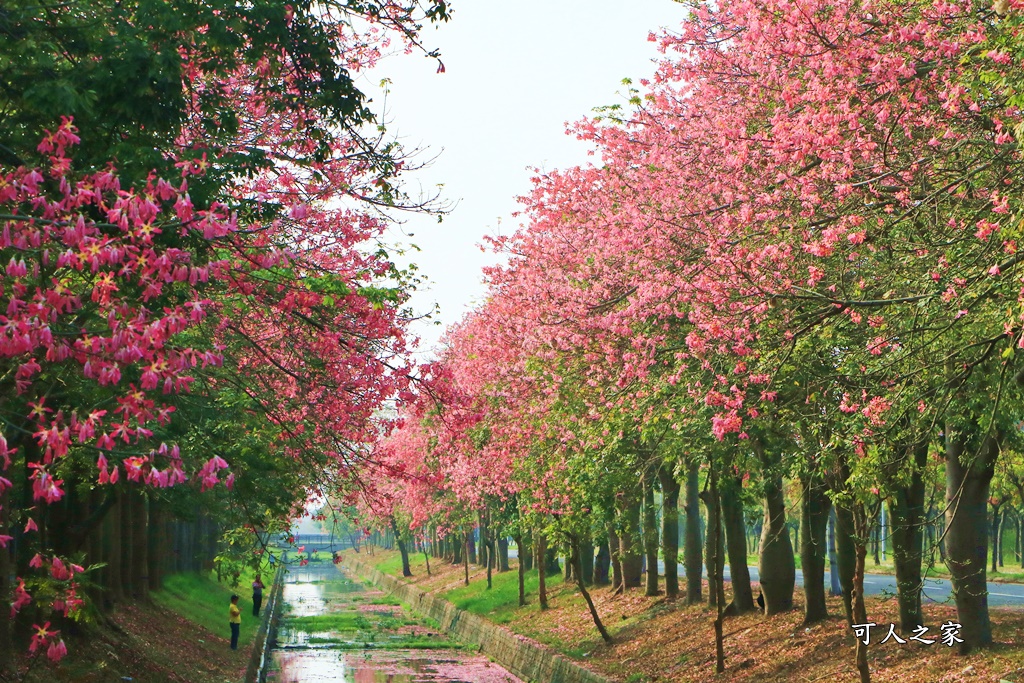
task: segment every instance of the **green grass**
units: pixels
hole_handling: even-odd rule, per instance
[[[286,624],[289,628],[310,632],[352,631],[384,630],[390,630],[409,625],[420,625],[422,621],[415,618],[404,616],[399,617],[354,611],[343,611],[317,615],[296,617],[287,619]]]
[[[537,610],[538,576],[536,570],[527,572],[524,581],[528,604],[525,608],[518,605],[518,574],[513,560],[513,571],[492,574],[492,588],[488,589],[482,576],[474,578],[471,584],[437,594],[459,608],[486,618],[493,623],[510,625],[517,632],[539,641],[572,658],[583,658],[589,651],[589,647],[582,647],[577,643],[568,643],[545,631],[537,631],[532,628],[528,619],[512,623],[526,612]],[[375,569],[397,577],[401,577],[401,557],[397,554],[374,562]],[[411,569],[414,575],[425,574],[425,562],[421,554],[410,556]],[[564,576],[560,573],[546,577],[546,585],[549,592],[562,587]],[[557,600],[583,605],[583,601],[576,590],[558,595]]]
[[[323,632],[364,630],[371,627],[372,623],[367,615],[353,611],[335,612],[324,614],[290,618],[286,620],[287,627],[308,632]]]
[[[166,576],[162,590],[151,593],[152,600],[157,604],[168,609],[226,639],[230,639],[229,614],[230,597],[234,592],[240,596],[239,605],[242,615],[239,644],[240,649],[247,647],[252,640],[258,628],[260,619],[252,617],[251,591],[239,589],[234,589],[225,584],[218,583],[212,576],[195,573],[183,573]]]
[[[308,641],[311,645],[331,645],[334,649],[345,650],[355,650],[381,648],[385,648],[389,650],[405,649],[422,650],[433,650],[440,649],[449,650],[474,649],[474,646],[468,645],[455,641],[436,638],[428,636],[417,636],[409,635],[377,641],[353,641],[335,637],[311,636]]]
[[[350,642],[339,637],[335,636],[327,636],[313,635],[308,638],[307,642],[311,645],[335,645],[341,647],[343,647]]]
[[[468,586],[464,586],[447,592],[442,596],[460,608],[475,614],[483,616],[496,623],[506,624],[515,618],[520,609],[536,609],[536,606],[525,608],[518,607],[518,576],[516,571],[492,574],[492,588],[488,589],[485,580],[475,580]],[[538,591],[538,575],[536,571],[526,572],[525,581],[525,592],[535,599]],[[559,574],[546,577],[546,585],[549,590],[563,583],[563,576]]]
[[[382,644],[389,648],[400,649],[441,649],[450,650],[475,649],[476,646],[455,641],[439,639],[432,639],[424,637],[414,637],[410,638],[390,641]]]
[[[392,557],[375,563],[375,568],[385,574],[402,576],[402,563],[400,554],[397,554]]]
[[[389,596],[384,596],[386,597],[381,597],[370,600],[367,604],[378,606],[402,606],[401,601]]]
[[[492,588],[487,590],[486,581],[476,577],[469,585],[445,592],[441,596],[458,607],[475,614],[483,616],[498,624],[507,624],[515,618],[518,610],[518,573],[514,570],[509,572],[494,572],[492,576]],[[396,553],[391,556],[374,563],[375,568],[388,575],[401,577],[402,573],[401,556]],[[536,571],[529,571],[525,577],[525,592],[535,600],[538,590],[538,576]],[[421,553],[410,555],[410,566],[414,575],[426,574],[425,561]],[[547,576],[546,584],[549,590],[563,583],[563,574]]]

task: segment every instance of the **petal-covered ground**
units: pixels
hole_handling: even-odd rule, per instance
[[[601,618],[616,640],[612,646],[602,644],[583,600],[573,585],[552,581],[548,610],[539,611],[535,594],[528,591],[526,608],[486,600],[485,571],[470,565],[470,587],[463,586],[463,568],[433,560],[429,577],[422,560],[413,559],[411,581],[423,589],[445,595],[458,605],[492,619],[519,634],[539,642],[614,680],[632,683],[720,681],[803,683],[858,681],[854,660],[855,635],[845,621],[841,598],[828,598],[829,619],[809,626],[803,625],[803,594],[797,589],[795,610],[769,618],[758,612],[727,618],[724,624],[726,671],[721,677],[715,675],[714,611],[704,605],[686,606],[683,601],[667,602],[663,596],[645,597],[642,589],[632,589],[619,596],[607,588],[592,588],[592,596]],[[899,645],[893,637],[883,644],[891,623],[899,623],[895,598],[868,598],[868,620],[878,625],[872,628],[869,661],[873,681],[899,683],[1024,680],[1024,610],[992,609],[994,647],[963,657],[941,642],[941,625],[957,619],[952,605],[931,605],[924,608],[927,633],[920,638],[937,641],[929,645],[911,640]],[[502,595],[506,583],[516,584],[515,559],[510,573],[495,574],[492,595]],[[377,550],[374,558],[360,557],[389,572],[398,554]]]
[[[77,634],[68,636],[68,648],[73,654],[56,666],[43,662],[23,662],[21,667],[30,669],[23,680],[27,683],[106,683],[110,681],[131,681],[135,683],[235,683],[243,678],[250,654],[247,649],[230,650],[228,640],[205,629],[169,610],[150,603],[125,603],[101,623],[95,623],[76,628]]]

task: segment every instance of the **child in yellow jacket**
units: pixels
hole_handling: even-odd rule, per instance
[[[231,633],[231,650],[237,650],[240,630],[241,618],[241,611],[238,606],[239,595],[232,595],[230,599],[229,616],[229,621]]]

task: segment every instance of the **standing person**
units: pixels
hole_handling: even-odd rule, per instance
[[[241,617],[241,612],[238,606],[239,596],[233,594],[230,599],[229,616],[229,621],[231,633],[231,650],[237,650],[240,631]]]
[[[259,614],[262,602],[264,585],[259,574],[257,574],[252,584],[253,617],[259,617]]]

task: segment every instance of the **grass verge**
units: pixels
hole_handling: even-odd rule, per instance
[[[506,624],[514,620],[521,609],[518,604],[518,573],[510,572],[492,573],[492,588],[488,589],[485,581],[473,581],[469,585],[446,591],[443,597],[461,609],[485,617],[498,624]],[[535,599],[539,589],[539,575],[535,572],[528,572],[524,579],[525,593]],[[554,590],[564,582],[561,574],[546,576],[546,586],[548,590]]]
[[[166,577],[163,590],[155,592],[151,596],[154,603],[178,614],[195,624],[226,638],[230,637],[228,608],[231,594],[236,593],[240,596],[239,605],[242,615],[239,643],[239,650],[246,650],[254,637],[261,619],[252,616],[251,592],[219,583],[211,575],[184,573]],[[269,586],[264,595],[269,594]]]

